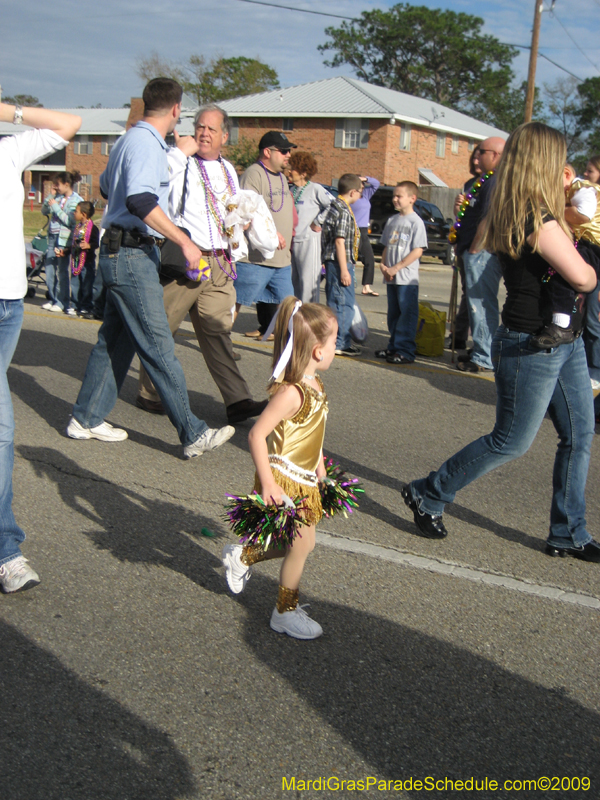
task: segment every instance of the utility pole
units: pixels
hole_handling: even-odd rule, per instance
[[[532,118],[533,109],[535,94],[535,81],[537,60],[541,21],[541,16],[543,9],[543,4],[542,0],[535,0],[535,5],[533,27],[528,76],[527,91],[525,105],[525,109],[524,122],[530,122]]]

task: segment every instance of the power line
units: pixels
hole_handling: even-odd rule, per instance
[[[341,15],[307,9],[303,9],[286,5],[282,5],[274,3],[266,2],[263,0],[237,0],[240,2],[244,2],[258,5],[267,6],[280,9],[283,9],[316,15],[336,18],[350,21],[354,21],[357,19]]]
[[[340,15],[321,12],[291,6],[268,2],[264,0],[237,0],[243,2],[304,13],[338,18],[354,22],[358,21],[358,19]],[[559,69],[565,72],[582,83],[582,79],[572,73],[572,72],[540,52],[538,52],[538,56],[545,59]],[[523,49],[530,49],[530,46],[512,44],[511,46]],[[600,5],[600,0],[595,0],[596,4]]]
[[[555,11],[551,11],[551,16],[557,21],[564,31],[574,44],[579,51],[586,59],[596,70],[600,72],[598,67],[587,55],[584,50],[583,50],[557,15]]]

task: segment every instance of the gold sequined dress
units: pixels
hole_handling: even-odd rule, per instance
[[[583,188],[591,188],[596,192],[597,206],[596,213],[592,219],[583,224],[573,226],[573,231],[574,235],[577,240],[582,239],[586,240],[597,246],[600,246],[600,186],[584,179],[576,178],[571,184],[567,192],[567,199],[570,200],[576,192]]]
[[[322,457],[322,451],[328,407],[328,403],[322,382],[317,375],[316,379],[320,387],[320,392],[303,383],[295,384],[303,399],[301,409],[290,419],[284,419],[275,428],[267,438],[269,460],[274,480],[288,496],[306,498],[304,504],[306,508],[305,517],[310,524],[317,524],[323,515],[316,471]],[[263,492],[257,475],[255,481],[255,491]]]

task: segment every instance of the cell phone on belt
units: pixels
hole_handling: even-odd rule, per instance
[[[119,252],[121,246],[123,231],[121,228],[115,227],[111,227],[105,232],[105,237],[107,237],[108,245],[108,249],[109,253],[115,253]]]

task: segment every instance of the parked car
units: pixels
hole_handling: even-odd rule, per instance
[[[444,218],[442,213],[436,205],[418,198],[413,209],[424,221],[428,239],[428,247],[424,254],[441,258],[444,264],[453,265],[455,260],[454,248],[448,241],[448,233],[453,220]],[[371,200],[371,216],[369,232],[369,237],[375,253],[380,253],[384,250],[380,242],[382,231],[389,217],[396,213],[392,203],[393,187],[387,186],[381,186],[373,196]]]

